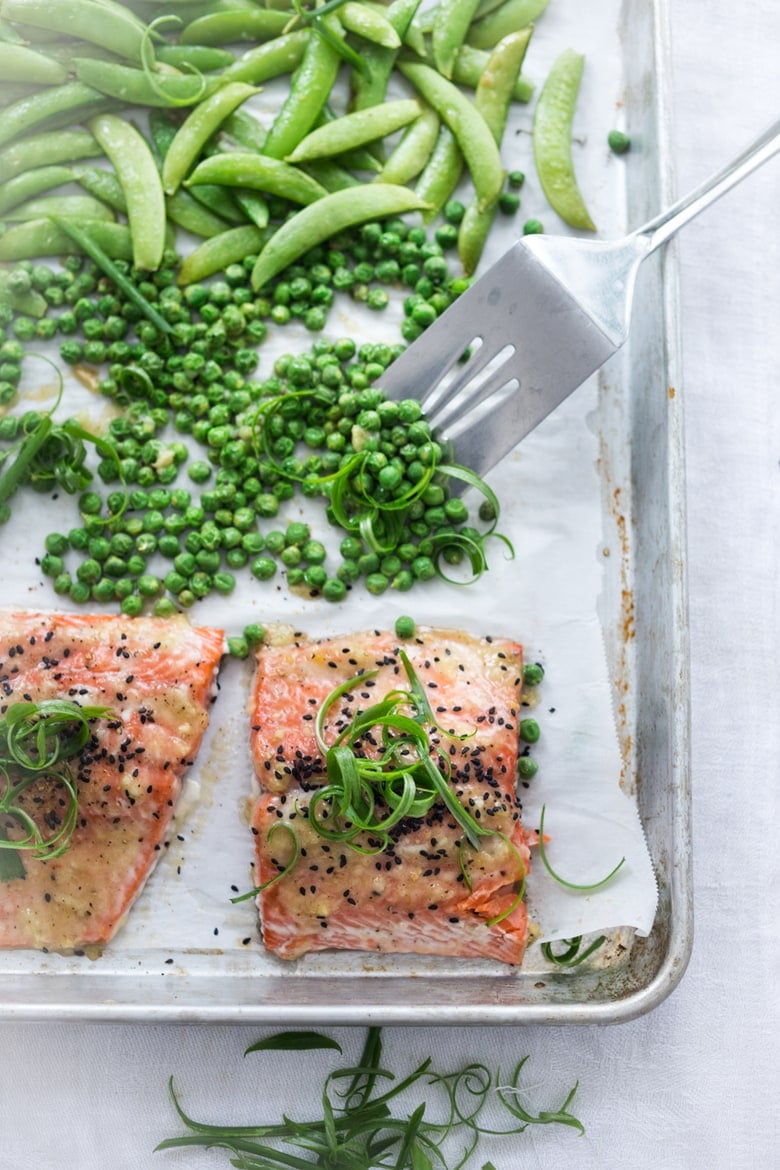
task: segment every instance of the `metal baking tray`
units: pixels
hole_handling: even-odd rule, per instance
[[[262,946],[249,929],[224,925],[225,882],[206,875],[177,906],[175,946],[149,928],[148,908],[186,860],[187,836],[197,836],[201,852],[220,848],[219,819],[239,820],[246,782],[220,783],[231,771],[231,742],[242,736],[247,670],[234,663],[233,716],[212,732],[207,745],[208,764],[196,785],[200,802],[183,815],[182,828],[129,917],[130,943],[122,935],[99,957],[0,953],[0,1019],[249,1023],[282,1025],[604,1023],[626,1021],[654,1008],[673,990],[686,968],[692,941],[692,924],[684,475],[676,266],[673,246],[645,263],[637,289],[631,341],[597,377],[593,424],[599,436],[604,548],[609,550],[600,609],[624,768],[622,785],[636,797],[658,883],[659,901],[654,927],[646,938],[613,939],[609,962],[565,971],[527,961],[520,969],[487,977],[478,965],[427,960],[411,966],[346,956],[310,969],[262,961]],[[640,224],[673,200],[670,156],[670,36],[666,0],[608,0],[609,27],[596,28],[605,55],[614,47],[619,77],[609,96],[611,115],[632,137],[631,167],[611,169],[611,235]],[[604,12],[577,12],[580,6],[558,0],[563,32],[576,47],[578,27],[604,23]]]

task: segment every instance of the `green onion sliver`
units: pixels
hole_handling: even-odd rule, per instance
[[[541,808],[539,831],[539,855],[543,864],[552,878],[561,885],[567,888],[582,891],[592,891],[600,888],[607,884],[617,873],[626,861],[624,856],[605,877],[594,883],[587,884],[573,883],[563,878],[552,868],[547,857],[544,842],[544,828],[545,806]]]

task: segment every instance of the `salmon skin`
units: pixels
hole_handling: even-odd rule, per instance
[[[0,715],[14,702],[70,699],[81,706],[110,707],[110,714],[91,723],[89,742],[70,763],[78,793],[78,820],[67,850],[59,857],[39,860],[23,851],[24,877],[0,882],[0,946],[70,950],[107,943],[118,930],[164,848],[185,773],[193,761],[207,726],[217,667],[224,649],[222,630],[190,626],[187,619],[0,611]],[[34,816],[46,817],[57,807],[56,783],[43,780],[29,790]],[[20,834],[11,818],[0,816],[0,823],[9,839]]]
[[[251,705],[251,746],[258,788],[252,815],[258,907],[264,944],[268,950],[287,960],[325,949],[483,957],[519,965],[528,939],[525,903],[517,900],[530,860],[516,789],[519,714],[523,677],[522,646],[508,639],[475,637],[462,632],[418,627],[414,638],[400,642],[393,633],[374,631],[325,640],[295,639],[284,645],[263,645],[258,649]],[[438,800],[423,817],[406,817],[390,830],[391,842],[377,852],[368,832],[357,841],[366,852],[321,836],[307,815],[313,792],[327,783],[326,766],[315,733],[318,711],[333,689],[355,677],[355,685],[325,712],[323,736],[327,746],[353,718],[393,690],[410,688],[400,651],[404,651],[425,691],[436,722],[428,736],[450,759],[450,788],[479,825],[493,831],[472,847],[444,801]]]

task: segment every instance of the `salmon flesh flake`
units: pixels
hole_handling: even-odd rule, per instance
[[[36,861],[27,850],[21,854],[27,875],[0,883],[0,946],[68,950],[107,943],[118,930],[164,848],[185,773],[194,760],[208,724],[217,668],[223,651],[224,637],[222,630],[190,626],[187,619],[0,611],[0,715],[14,702],[25,700],[69,699],[81,705],[110,707],[111,714],[92,723],[90,741],[70,763],[78,792],[78,820],[67,850],[59,857]],[[56,784],[43,780],[30,791],[33,816],[45,816],[56,810]],[[9,817],[0,817],[0,823],[9,839],[19,835],[19,827]]]
[[[258,789],[253,809],[256,884],[262,888],[257,899],[264,944],[270,952],[287,959],[326,949],[490,958],[519,965],[528,939],[525,903],[513,906],[530,862],[515,786],[523,667],[522,646],[508,639],[476,637],[462,632],[419,627],[414,638],[400,643],[392,633],[376,631],[338,638],[260,646],[257,652],[251,711],[251,746]],[[478,850],[464,842],[464,833],[442,800],[422,818],[406,818],[391,830],[392,843],[379,853],[365,853],[321,837],[307,819],[311,793],[328,781],[315,733],[316,715],[333,689],[355,676],[364,676],[325,713],[324,738],[327,745],[360,712],[394,689],[410,689],[400,650],[404,649],[426,693],[439,728],[430,732],[450,757],[452,791],[480,825],[495,831],[481,838]]]

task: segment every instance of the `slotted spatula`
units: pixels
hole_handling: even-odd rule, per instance
[[[449,456],[483,476],[540,422],[622,346],[628,336],[635,279],[641,262],[688,222],[780,150],[780,121],[775,122],[733,161],[683,199],[629,235],[613,243],[533,234],[518,241],[391,364],[378,383],[389,399],[417,398]]]

